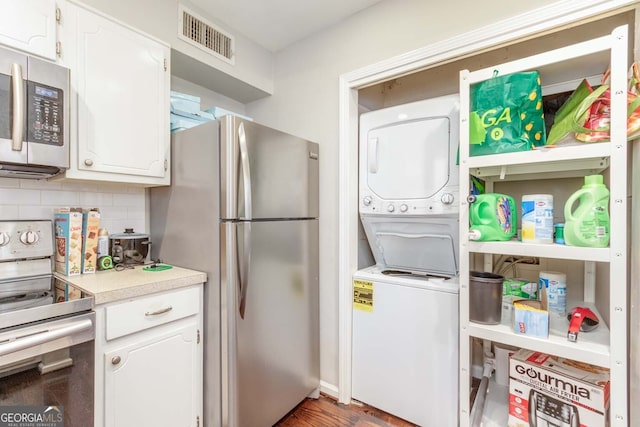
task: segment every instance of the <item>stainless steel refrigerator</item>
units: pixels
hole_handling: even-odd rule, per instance
[[[176,133],[172,137],[172,183],[170,187],[153,188],[150,192],[150,213],[152,256],[170,264],[207,272],[208,281],[205,285],[204,427],[264,427],[272,425],[319,387],[318,144],[231,116],[225,118]]]

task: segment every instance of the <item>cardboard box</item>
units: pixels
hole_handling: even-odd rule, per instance
[[[610,425],[609,417],[610,377],[608,369],[528,350],[521,349],[510,357],[509,406],[509,427],[529,427],[546,425],[592,427],[606,427]]]
[[[95,273],[97,268],[97,255],[98,233],[100,226],[100,213],[96,208],[88,211],[83,211],[82,222],[82,258],[81,269],[82,273]]]
[[[56,211],[54,215],[55,229],[55,271],[68,276],[78,275],[81,274],[82,249],[82,213],[81,209],[73,208],[61,208]]]
[[[543,338],[548,338],[549,332],[549,315],[547,301],[544,288],[541,291],[542,300],[513,300],[513,324],[515,334],[521,334]]]
[[[503,296],[511,296],[516,297],[522,299],[531,299],[533,300],[537,299],[538,289],[538,284],[527,280],[512,278],[506,278],[503,282]]]

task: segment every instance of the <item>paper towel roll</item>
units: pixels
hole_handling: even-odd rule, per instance
[[[494,343],[495,368],[494,377],[497,384],[503,386],[509,386],[509,356],[517,351],[518,347],[509,346],[504,344]]]

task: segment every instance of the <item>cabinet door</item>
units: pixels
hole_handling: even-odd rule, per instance
[[[153,332],[143,335],[149,338],[134,344],[106,353],[104,357],[105,392],[104,401],[105,427],[169,426],[178,427],[198,425],[202,385],[202,368],[201,347],[198,342],[198,325],[195,317],[193,322],[179,328],[159,328],[166,332],[149,337]]]
[[[75,31],[75,85],[77,92],[77,133],[77,169],[149,177],[163,178],[167,172],[169,149],[169,75],[168,68],[169,49],[157,41],[94,12],[78,7]]]
[[[55,0],[3,0],[1,4],[2,12],[0,16],[0,43],[30,53],[54,60],[56,59],[56,7]]]

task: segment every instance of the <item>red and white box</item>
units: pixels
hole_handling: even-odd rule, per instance
[[[509,427],[529,427],[550,426],[573,427],[609,427],[610,374],[609,369],[528,350],[521,349],[510,357],[509,403]]]

